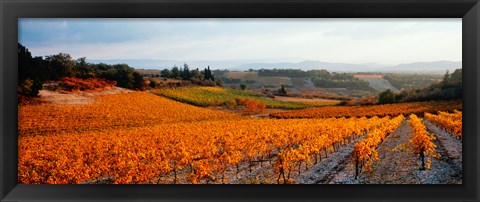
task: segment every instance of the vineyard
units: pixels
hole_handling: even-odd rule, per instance
[[[439,110],[438,115],[431,114],[429,113],[425,113],[425,118],[437,125],[448,131],[453,132],[451,133],[459,139],[463,138],[462,137],[462,112],[460,111],[455,110],[454,113],[448,113],[440,111]]]
[[[18,118],[19,120],[19,136],[77,132],[97,130],[109,130],[122,128],[139,127],[164,123],[189,122],[204,120],[236,119],[241,117],[234,114],[206,109],[180,103],[144,92],[131,93],[104,95],[97,97],[97,102],[86,105],[66,105],[50,104],[19,106]]]
[[[431,101],[429,102],[416,102],[408,103],[390,104],[366,106],[330,106],[319,108],[308,109],[274,113],[270,114],[271,117],[284,119],[295,118],[319,118],[342,117],[361,117],[365,116],[369,117],[378,116],[395,116],[412,114],[434,113],[438,111],[445,111],[462,110],[462,101]]]
[[[383,163],[383,146],[394,139],[394,135],[402,128],[409,127],[413,128],[408,142],[404,145],[419,165],[425,160],[425,172],[439,164],[436,159],[445,156],[434,152],[443,146],[429,132],[421,119],[411,113],[430,112],[438,115],[426,113],[424,117],[446,132],[458,135],[455,125],[447,121],[439,122],[440,117],[453,121],[461,120],[461,112],[446,113],[441,111],[461,110],[461,104],[449,102],[399,104],[362,107],[326,107],[308,110],[317,111],[310,118],[289,116],[284,119],[259,119],[241,116],[237,114],[202,108],[167,99],[147,92],[128,93],[96,96],[96,102],[83,105],[70,105],[48,104],[19,106],[18,169],[18,182],[24,184],[74,184],[95,183],[134,184],[140,183],[155,184],[216,183],[270,183],[274,184],[305,183],[301,178],[324,165],[337,169],[338,173],[344,172],[353,173],[349,180],[361,180],[376,170],[376,164]],[[201,87],[212,92],[218,91],[222,93],[221,89]],[[404,124],[406,118],[403,114],[409,114],[410,125]],[[294,110],[287,113],[309,112],[304,110]],[[354,165],[354,169],[349,171],[347,165]],[[197,96],[193,92],[183,96]],[[199,102],[205,101],[200,95]],[[417,165],[410,168],[418,169]]]
[[[224,105],[231,106],[236,104],[235,100],[239,98],[242,99],[253,99],[265,104],[267,108],[297,109],[301,109],[315,107],[337,104],[332,102],[305,102],[281,101],[263,97],[258,94],[253,92],[230,89],[215,87],[186,87],[184,88],[161,89],[152,91],[155,94],[161,95],[178,101],[198,106],[217,106]]]

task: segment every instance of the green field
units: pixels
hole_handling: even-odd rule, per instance
[[[231,105],[236,103],[235,98],[249,99],[253,99],[265,104],[267,108],[296,109],[300,109],[323,106],[332,105],[332,103],[324,102],[313,102],[309,103],[305,102],[286,102],[275,100],[268,98],[262,96],[254,92],[223,88],[217,87],[182,87],[184,88],[161,89],[155,90],[151,93],[164,96],[181,102],[187,103],[198,106],[212,106]]]

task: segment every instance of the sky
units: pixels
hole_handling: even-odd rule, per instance
[[[341,63],[375,63],[387,65],[416,62],[444,61],[462,61],[462,18],[440,19],[243,19],[98,19],[58,19],[20,18],[19,23],[19,42],[28,48],[34,56],[43,56],[61,53],[68,53],[74,58],[85,57],[92,60],[128,59],[178,60],[249,60],[295,62],[307,60]]]

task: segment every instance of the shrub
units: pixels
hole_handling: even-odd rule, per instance
[[[40,89],[41,91],[42,87],[41,83],[35,81],[31,79],[26,79],[21,82],[20,83],[18,87],[17,86],[18,95],[27,96],[34,96],[38,95]]]
[[[71,77],[65,77],[61,79],[60,78],[59,85],[60,87],[65,90],[70,91],[74,91],[83,90],[81,91],[88,90],[92,90],[103,89],[107,87],[111,87],[115,85],[117,83],[114,81],[109,81],[102,79],[95,78],[83,79]]]
[[[261,112],[266,109],[266,104],[258,101],[256,100],[250,99],[236,98],[235,100],[237,104],[237,105],[241,105],[245,106],[248,111],[251,112]]]
[[[287,95],[287,92],[284,85],[282,84],[280,89],[278,90],[278,94],[281,95]]]
[[[241,85],[240,83],[240,88],[241,90],[245,90],[247,86],[246,85],[242,83]]]
[[[383,104],[394,103],[395,101],[395,96],[394,92],[389,89],[387,89],[387,90],[380,93],[379,96],[378,102],[381,104]]]

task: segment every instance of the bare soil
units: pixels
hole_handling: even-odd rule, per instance
[[[303,173],[295,178],[295,182],[299,184],[321,184],[330,183],[339,173],[339,171],[345,170],[347,165],[348,165],[352,158],[351,157],[355,143],[364,138],[360,138],[342,147],[337,151],[331,154],[324,156],[322,160],[317,164],[313,165],[308,171]]]
[[[38,100],[42,101],[41,102],[57,104],[89,104],[95,102],[95,98],[93,97],[100,95],[113,94],[128,93],[133,91],[128,89],[117,87],[108,88],[100,91],[89,91],[69,92],[69,93],[47,90],[40,90]]]
[[[449,134],[444,131],[442,133],[438,131],[434,133],[437,138],[433,143],[437,145],[436,152],[442,156],[438,158],[431,158],[431,168],[426,170],[420,170],[421,164],[420,158],[409,149],[408,143],[411,138],[413,130],[408,121],[404,121],[396,131],[389,135],[385,139],[378,149],[380,160],[374,163],[371,171],[363,171],[355,180],[355,169],[352,155],[346,155],[346,159],[338,159],[338,161],[348,163],[338,166],[334,171],[330,171],[332,175],[329,180],[323,181],[323,183],[340,184],[462,184],[462,168],[461,157],[455,156],[461,149],[461,144],[458,148],[458,140],[445,138]],[[437,130],[438,127],[426,122],[429,129]]]
[[[408,143],[412,136],[413,130],[408,121],[403,121],[397,130],[387,136],[377,150],[379,154],[379,161],[374,162],[371,172],[363,171],[359,176],[356,183],[379,184],[418,184],[418,179],[414,178],[410,175],[420,168],[420,159],[409,150]],[[355,170],[353,164],[353,157],[348,167],[350,168],[350,175],[355,176]],[[342,183],[342,179],[338,181],[334,181],[333,183]]]

